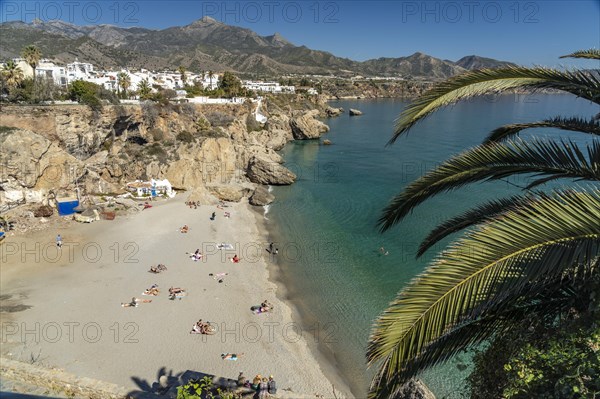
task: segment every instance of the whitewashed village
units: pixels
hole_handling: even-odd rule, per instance
[[[76,61],[63,65],[58,65],[47,59],[42,59],[34,70],[24,58],[16,58],[12,60],[22,72],[24,78],[32,78],[35,72],[36,78],[48,79],[58,86],[65,87],[79,80],[93,83],[113,92],[118,92],[123,86],[134,95],[129,98],[120,100],[124,103],[130,102],[134,103],[140,100],[138,92],[142,85],[147,86],[154,91],[158,88],[174,90],[176,94],[175,100],[197,103],[243,103],[244,98],[210,98],[206,96],[196,96],[192,97],[183,89],[187,85],[199,85],[206,90],[217,90],[222,73],[204,72],[199,74],[181,69],[177,71],[167,71],[131,70],[126,68],[119,70],[106,70],[96,69],[92,63]],[[246,80],[242,82],[242,88],[259,93],[282,93],[295,94],[295,85],[282,85],[278,82],[270,81],[256,81]],[[309,88],[307,94],[312,95],[318,94],[315,88]],[[1,64],[2,68],[7,64]],[[127,80],[126,84],[122,80]]]

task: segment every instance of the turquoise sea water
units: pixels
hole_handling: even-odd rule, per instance
[[[416,248],[427,233],[441,221],[487,199],[513,194],[519,190],[507,182],[477,184],[427,201],[395,228],[383,234],[379,234],[376,223],[387,202],[406,185],[439,162],[464,149],[479,144],[490,131],[503,124],[530,121],[562,115],[588,117],[599,111],[596,105],[565,95],[507,95],[461,103],[437,113],[414,128],[408,136],[387,147],[395,119],[407,103],[399,100],[362,100],[333,102],[331,106],[362,109],[364,115],[350,118],[347,114],[326,121],[332,130],[324,138],[330,139],[334,145],[324,146],[317,141],[292,142],[282,152],[287,166],[300,177],[293,186],[273,188],[276,199],[267,216],[277,232],[282,279],[289,284],[289,297],[298,307],[309,328],[304,333],[332,359],[357,397],[364,397],[373,372],[366,369],[365,353],[372,323],[402,287],[420,272],[440,247],[436,247],[419,260],[415,260]],[[427,373],[423,378],[438,397],[459,397],[468,371],[469,356],[462,356]],[[383,257],[377,249],[383,246],[390,253]],[[523,180],[511,178],[510,183],[519,184]],[[582,137],[571,134],[578,142]],[[558,133],[546,130],[551,136]]]

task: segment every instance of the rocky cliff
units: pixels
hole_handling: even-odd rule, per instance
[[[122,193],[127,182],[139,179],[168,179],[176,189],[195,190],[226,200],[238,200],[244,196],[251,196],[258,184],[291,184],[295,178],[294,174],[286,169],[281,158],[276,152],[290,140],[317,138],[329,128],[317,119],[319,112],[294,109],[265,101],[260,111],[268,116],[268,122],[261,126],[254,117],[255,103],[241,105],[185,104],[160,106],[156,104],[105,106],[99,112],[82,105],[18,106],[2,106],[0,121],[0,147],[2,154],[2,169],[0,173],[0,205],[5,209],[21,203],[42,203],[57,195],[74,193],[77,187],[85,194],[101,195]]]

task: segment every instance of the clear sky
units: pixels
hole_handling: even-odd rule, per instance
[[[576,61],[558,60],[558,56],[576,50],[600,47],[600,0],[486,1],[469,0],[449,1],[306,1],[267,0],[247,1],[149,0],[145,1],[109,0],[20,1],[0,0],[0,21],[19,20],[30,22],[35,18],[45,20],[59,19],[78,24],[95,24],[106,23],[126,27],[138,26],[156,29],[186,25],[206,15],[228,24],[249,28],[264,36],[277,32],[296,45],[305,45],[309,48],[328,51],[338,56],[359,60],[382,57],[395,57],[406,56],[418,51],[440,58],[456,61],[463,56],[472,54],[530,65],[558,66],[563,65],[576,65],[599,66]]]

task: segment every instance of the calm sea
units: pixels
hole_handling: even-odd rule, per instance
[[[273,188],[276,200],[266,215],[277,230],[281,276],[288,284],[290,300],[296,303],[308,327],[303,333],[320,347],[335,364],[357,397],[364,397],[373,372],[366,369],[365,353],[372,323],[401,289],[422,270],[440,247],[434,248],[421,259],[415,260],[416,248],[428,232],[441,221],[485,200],[519,192],[511,183],[518,184],[523,180],[472,185],[427,201],[395,228],[383,234],[378,233],[377,221],[387,202],[407,184],[450,156],[480,143],[489,132],[502,124],[531,121],[562,115],[588,117],[598,112],[598,106],[566,95],[507,95],[465,102],[438,112],[414,128],[409,135],[386,147],[393,130],[394,120],[408,103],[398,100],[365,100],[332,102],[332,106],[345,108],[346,114],[326,121],[332,130],[324,137],[334,142],[331,146],[320,145],[318,141],[292,142],[282,152],[286,165],[300,177],[295,185]],[[426,373],[423,378],[438,397],[460,397],[469,368],[469,357],[464,355]],[[365,115],[352,118],[346,113],[349,108],[361,109]],[[390,255],[384,256],[377,251],[382,245]],[[554,131],[530,133],[557,135]],[[570,134],[578,142],[582,136]]]

